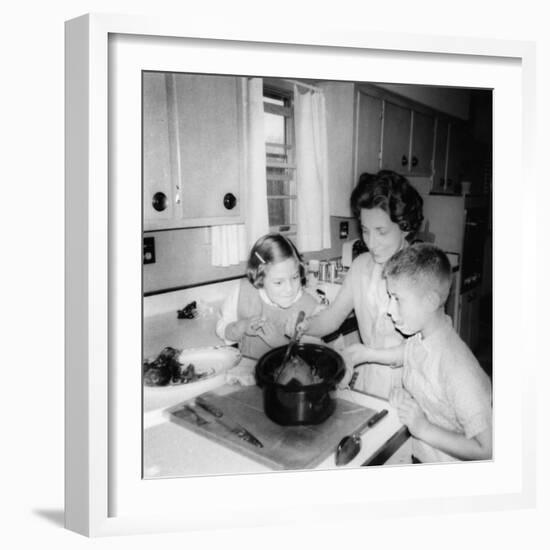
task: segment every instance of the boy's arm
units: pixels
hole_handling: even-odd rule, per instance
[[[404,357],[404,350],[405,344],[402,343],[397,346],[384,349],[377,349],[371,348],[362,344],[354,344],[346,348],[346,353],[351,363],[355,366],[365,363],[374,363],[397,367],[403,365]]]
[[[450,431],[435,425],[429,421],[414,399],[409,396],[404,396],[397,405],[399,419],[406,425],[413,436],[440,450],[461,460],[480,460],[492,458],[492,430],[488,428],[472,438],[467,438],[462,434]]]

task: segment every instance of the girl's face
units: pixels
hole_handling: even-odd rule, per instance
[[[373,257],[376,263],[383,264],[388,261],[392,255],[403,247],[407,233],[401,230],[397,224],[391,220],[388,214],[383,210],[377,207],[370,209],[361,209],[360,215],[361,227],[363,239]]]
[[[280,307],[287,308],[291,306],[295,299],[301,288],[301,279],[298,264],[294,258],[288,258],[284,260],[270,265],[265,272],[263,283],[263,287],[267,295],[271,301]]]

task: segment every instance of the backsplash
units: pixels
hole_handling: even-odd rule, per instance
[[[154,237],[155,245],[155,263],[143,265],[143,293],[161,292],[166,290],[215,281],[244,275],[245,269],[245,263],[228,267],[215,267],[211,265],[211,255],[210,228],[206,227],[150,232],[144,236]],[[308,260],[312,258],[327,259],[341,256],[342,243],[346,240],[353,240],[359,237],[358,225],[355,219],[331,216],[331,248],[318,252],[304,254],[304,258]],[[348,221],[349,233],[347,239],[340,239],[339,228],[341,221]]]

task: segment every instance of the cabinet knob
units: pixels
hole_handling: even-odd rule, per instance
[[[229,210],[233,209],[236,205],[237,201],[236,197],[231,193],[228,193],[224,196],[223,201],[224,207]]]
[[[418,160],[416,156],[413,156],[411,162],[413,167],[417,166],[418,162]]]
[[[403,167],[407,165],[408,163],[408,161],[407,156],[403,155],[401,160],[401,164]]]
[[[153,195],[152,205],[155,210],[159,212],[163,211],[167,208],[168,204],[167,196],[162,192],[158,192]]]

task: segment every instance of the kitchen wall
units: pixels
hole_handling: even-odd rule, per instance
[[[154,238],[156,263],[143,265],[143,293],[149,293],[178,288],[185,286],[205,283],[237,276],[243,276],[245,269],[245,263],[228,267],[212,267],[211,262],[211,252],[210,231],[209,227],[149,232],[145,236]],[[313,258],[326,259],[340,257],[342,244],[345,240],[352,240],[360,236],[356,221],[351,218],[331,217],[331,239],[332,247],[321,252],[303,254],[306,260]],[[340,239],[339,234],[340,221],[347,221],[349,229],[348,239]]]

